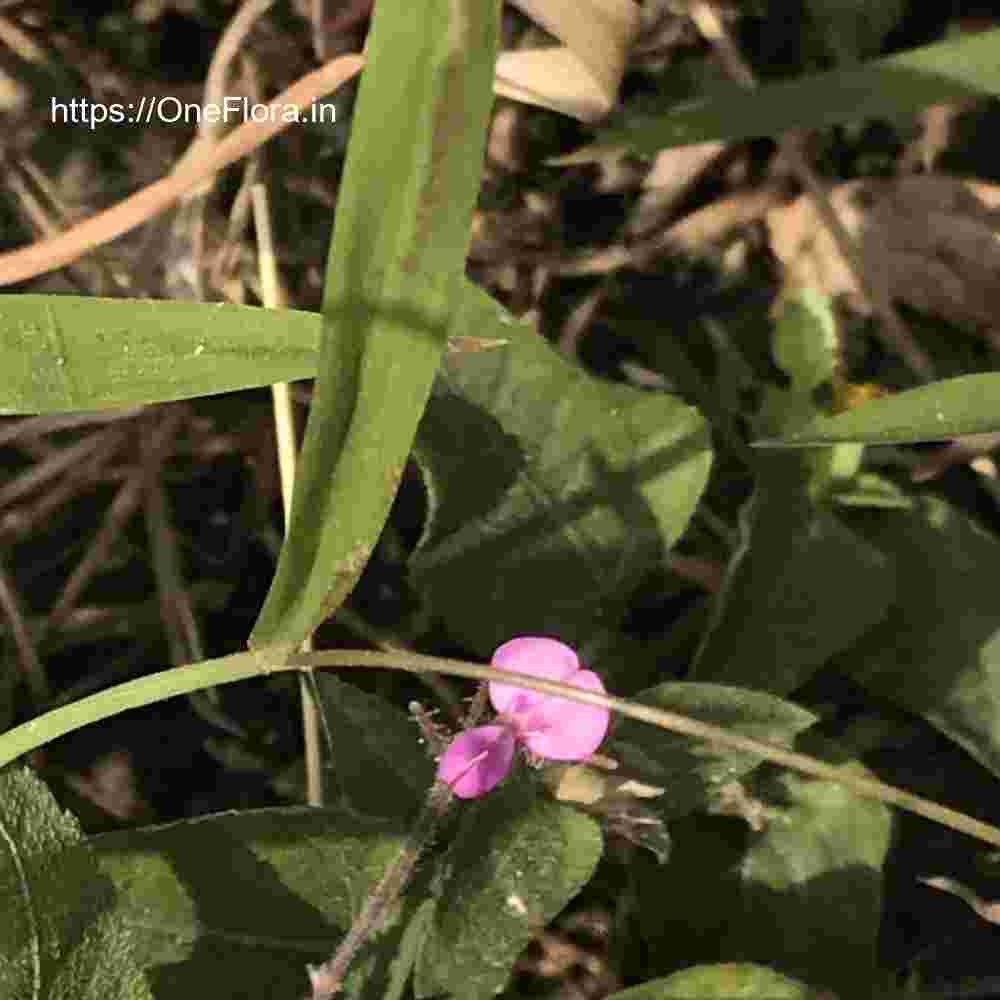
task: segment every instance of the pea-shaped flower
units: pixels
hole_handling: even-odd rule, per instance
[[[488,686],[490,700],[499,715],[494,723],[469,729],[457,735],[439,759],[437,777],[450,785],[459,798],[474,798],[486,794],[510,772],[517,744],[541,758],[562,761],[586,760],[599,746],[607,733],[610,712],[606,709],[506,684],[490,682]],[[604,687],[596,673],[581,668],[576,653],[568,646],[556,640],[542,637],[519,637],[503,643],[494,654],[490,663],[496,668],[569,684],[587,690],[604,693]]]

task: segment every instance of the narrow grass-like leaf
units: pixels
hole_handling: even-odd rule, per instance
[[[0,415],[20,415],[88,410],[164,402],[315,377],[322,322],[321,314],[295,310],[272,310],[231,304],[26,294],[0,296]],[[468,279],[462,278],[459,308],[486,312],[497,334],[492,339],[503,339],[502,309]]]
[[[272,311],[246,306],[170,301],[106,299],[64,295],[0,295],[0,414],[26,414],[88,410],[173,400],[314,377],[321,322],[320,315],[293,310]]]
[[[94,857],[85,846],[74,818],[60,809],[43,783],[27,768],[10,768],[0,773],[0,898],[3,902],[3,917],[0,921],[0,997],[21,1000],[151,1000],[151,994],[137,962],[132,938],[116,910],[113,884],[100,872]]]
[[[768,438],[754,443],[758,447],[802,447],[848,442],[871,444],[898,444],[952,439],[959,436],[1000,431],[1000,373],[979,373],[939,381],[888,397],[870,401],[855,409],[830,417],[819,417],[788,430],[779,438]]]
[[[498,12],[495,0],[430,0],[422,5],[403,0],[381,0],[376,6],[337,210],[323,306],[324,321],[316,388],[287,535],[273,584],[250,640],[255,648],[280,643],[287,652],[340,604],[362,571],[387,516],[461,296],[472,209],[478,193],[494,74]]]
[[[931,104],[964,100],[1000,93],[1000,29],[978,34],[970,34],[878,60],[864,65],[766,85],[750,92],[735,85],[705,98],[677,104],[657,113],[626,114],[623,124],[610,125],[599,132],[599,146],[628,146],[639,153],[652,154],[667,147],[718,140],[734,140],[776,134],[799,128],[816,129],[855,119],[890,117],[917,111]]]

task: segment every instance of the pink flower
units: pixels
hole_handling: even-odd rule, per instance
[[[510,772],[517,743],[536,756],[553,760],[570,761],[586,759],[598,748],[607,732],[610,714],[607,709],[580,703],[507,684],[489,682],[489,699],[499,715],[495,723],[466,730],[455,737],[440,758],[437,777],[450,785],[459,798],[474,798],[486,794]],[[604,693],[603,683],[595,673],[581,668],[576,653],[568,646],[554,639],[539,637],[519,637],[504,643],[493,655],[491,664],[497,668],[569,684],[587,690]]]

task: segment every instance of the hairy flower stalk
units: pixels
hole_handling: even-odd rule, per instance
[[[387,911],[405,889],[422,854],[436,834],[438,827],[453,799],[452,791],[445,783],[436,780],[421,814],[398,857],[389,867],[366,901],[359,915],[331,958],[321,966],[307,966],[312,992],[308,1000],[332,1000],[342,991],[346,975],[353,959],[372,933],[379,929]]]

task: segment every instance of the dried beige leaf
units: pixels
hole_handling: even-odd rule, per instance
[[[636,0],[510,0],[563,45],[503,52],[497,60],[496,93],[515,100],[552,109],[588,122],[601,118],[614,107],[630,47],[639,31],[640,11]]]
[[[718,142],[708,142],[669,148],[659,151],[654,158],[649,172],[642,182],[642,189],[647,190],[667,190],[674,192],[687,189],[693,181],[699,177],[709,165],[717,159],[726,148],[725,144]]]
[[[641,183],[642,192],[626,227],[626,234],[634,238],[662,229],[665,222],[671,218],[677,206],[711,166],[717,162],[727,148],[721,141],[704,143],[661,150],[654,158],[649,172]]]
[[[887,179],[864,179],[841,184],[830,191],[830,203],[858,246],[862,260],[874,283],[883,285],[893,299],[956,323],[976,327],[1000,350],[1000,186],[937,175],[922,175]],[[871,309],[835,242],[807,196],[767,212],[773,250],[784,265],[786,287],[812,286],[832,297],[847,296],[853,306],[867,312]]]
[[[607,772],[618,768],[615,761],[612,768],[595,766],[599,761],[593,760],[588,764],[551,764],[542,771],[543,780],[557,800],[577,803],[598,808],[609,809],[618,803],[632,799],[653,799],[664,794],[665,789],[647,784],[630,777],[614,775]]]
[[[717,790],[714,801],[709,804],[707,810],[711,815],[732,816],[743,819],[754,832],[762,832],[767,828],[770,816],[770,811],[765,803],[749,794],[745,786],[740,781],[731,781],[720,786]]]

